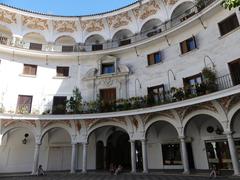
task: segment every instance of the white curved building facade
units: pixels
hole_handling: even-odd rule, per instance
[[[115,11],[90,16],[76,17],[53,16],[20,10],[0,4],[0,163],[0,173],[25,172],[36,173],[38,165],[42,164],[46,171],[62,171],[69,170],[73,173],[78,170],[85,172],[89,170],[107,170],[111,163],[123,165],[124,169],[134,172],[139,171],[146,173],[150,170],[181,169],[188,174],[192,169],[207,170],[215,165],[222,170],[232,170],[235,175],[239,175],[240,150],[240,74],[239,30],[240,14],[239,9],[225,10],[217,0],[204,0],[199,3],[189,0],[143,0]],[[69,101],[76,87],[80,90],[82,98],[82,105],[80,111],[75,112]]]

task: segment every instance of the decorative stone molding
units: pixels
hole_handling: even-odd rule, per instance
[[[89,33],[94,32],[98,32],[104,30],[104,26],[103,19],[99,19],[97,20],[93,20],[81,21],[81,27],[83,31],[87,31]]]
[[[178,0],[164,0],[165,4],[170,5],[174,5]]]
[[[17,22],[16,18],[16,14],[6,10],[0,9],[0,21],[8,24],[16,23]]]
[[[107,18],[108,24],[110,28],[114,28],[116,29],[123,26],[127,26],[131,21],[132,23],[132,18],[130,17],[128,12],[126,12],[113,16]]]
[[[22,21],[23,25],[29,28],[29,29],[40,30],[47,30],[49,29],[48,24],[48,23],[47,19],[43,19],[32,17],[26,16],[22,16]]]
[[[65,21],[61,20],[59,21],[53,21],[53,26],[54,30],[61,33],[66,32],[72,33],[76,31],[77,31],[77,29],[76,22],[74,21]]]
[[[69,120],[59,121],[54,121],[48,120],[50,121],[41,121],[41,128],[43,128],[43,129],[51,125],[58,123],[65,125],[68,127],[71,127],[71,122]]]
[[[157,13],[157,12],[160,8],[160,5],[154,0],[152,0],[142,6],[140,6],[137,8],[133,10],[133,12],[136,17],[141,19],[142,20],[143,20]]]

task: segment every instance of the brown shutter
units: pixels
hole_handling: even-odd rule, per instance
[[[187,41],[186,40],[180,43],[182,55],[183,54],[185,53],[188,52]]]
[[[149,55],[148,56],[148,65],[153,65],[155,61],[154,60],[154,53]]]

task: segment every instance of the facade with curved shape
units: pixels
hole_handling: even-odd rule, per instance
[[[25,172],[36,174],[39,163],[48,171],[60,171],[69,170],[73,173],[80,169],[84,173],[90,170],[107,170],[111,164],[120,164],[127,170],[133,172],[166,169],[183,169],[184,173],[189,173],[192,169],[207,170],[215,165],[222,170],[232,170],[235,175],[239,175],[240,146],[240,75],[239,29],[240,15],[239,9],[224,10],[218,0],[204,0],[199,3],[193,0],[142,0],[126,7],[110,12],[90,16],[74,17],[56,16],[25,11],[4,5],[0,5],[0,153],[0,173]],[[76,113],[70,103],[76,96],[73,91],[80,90],[82,98],[81,109]]]

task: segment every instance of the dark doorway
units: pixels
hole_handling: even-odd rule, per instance
[[[120,131],[114,131],[109,137],[107,141],[106,160],[106,166],[108,170],[109,168],[111,163],[116,166],[121,165],[122,165],[125,170],[131,169],[131,157],[130,148],[129,137],[127,133]]]
[[[192,144],[190,143],[186,143],[188,155],[189,167],[191,169],[195,169],[194,161],[192,148]]]
[[[111,88],[109,89],[101,89],[100,92],[100,98],[103,103],[102,106],[102,111],[105,112],[114,110],[114,106],[113,106],[116,100],[116,88]]]
[[[143,169],[142,153],[142,148],[141,141],[135,141],[136,156],[136,167],[137,171],[142,171]]]
[[[105,162],[104,157],[104,145],[102,141],[98,141],[96,145],[96,169],[99,170],[103,170],[104,168],[104,160]]]
[[[240,84],[240,59],[233,61],[229,63],[229,67],[233,83],[233,85],[237,85]]]

